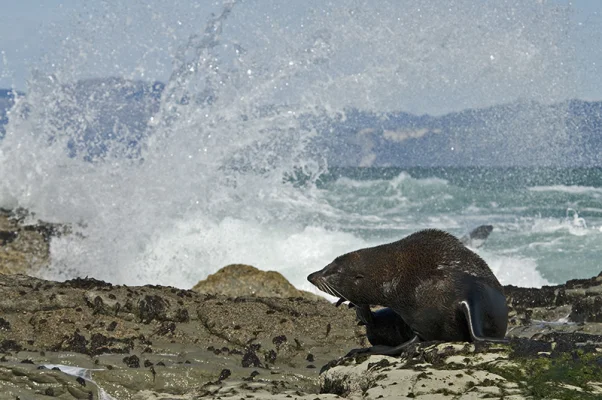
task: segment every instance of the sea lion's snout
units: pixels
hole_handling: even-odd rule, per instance
[[[336,282],[337,271],[333,264],[329,264],[329,265],[318,271],[311,274],[307,277],[308,281],[310,282],[323,292],[339,297],[344,298],[339,292],[336,288],[338,286]]]
[[[321,271],[317,271],[309,275],[308,276],[307,278],[310,283],[317,286],[317,282],[318,282],[321,276]]]

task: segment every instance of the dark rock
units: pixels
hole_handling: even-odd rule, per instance
[[[87,344],[88,346],[88,341],[84,336],[75,331],[72,336],[68,338],[62,347],[62,350],[70,351],[87,354],[88,353]]]
[[[17,238],[18,234],[16,231],[0,231],[0,245],[2,246],[8,244],[12,242]]]
[[[91,338],[90,343],[91,354],[96,355],[101,354],[108,351],[108,346],[113,342],[109,338],[99,333],[94,333]]]
[[[161,323],[160,327],[155,330],[155,334],[163,336],[169,334],[173,334],[176,328],[176,324],[173,322],[169,322],[165,321]]]
[[[252,366],[253,367],[260,367],[261,365],[261,361],[252,348],[248,348],[244,355],[243,354],[242,363],[242,367],[247,368]]]
[[[0,317],[0,331],[7,331],[11,330],[11,326],[10,323],[3,318]]]
[[[561,301],[557,299],[558,297],[558,291],[557,287],[545,286],[539,289],[517,287],[512,285],[504,286],[504,291],[508,300],[509,305],[515,308],[527,308],[553,306],[563,305]]]
[[[287,342],[287,337],[284,335],[279,335],[281,336],[277,336],[272,339],[272,343],[278,347],[283,343]]]
[[[144,299],[140,301],[138,305],[139,311],[139,315],[140,321],[147,324],[151,322],[152,320],[163,321],[166,319],[166,309],[169,303],[158,295],[147,295]]]
[[[0,352],[1,352],[5,353],[10,351],[14,351],[18,352],[22,350],[22,346],[15,341],[16,340],[4,339],[0,344]]]
[[[271,350],[266,354],[265,355],[265,361],[270,363],[274,363],[275,362],[277,357],[277,353],[273,350]]]
[[[113,286],[111,283],[106,282],[92,278],[85,277],[87,278],[77,278],[65,281],[64,284],[69,287],[78,289],[89,290],[97,288],[109,288]]]
[[[190,317],[187,309],[182,308],[177,310],[174,319],[176,322],[180,322],[185,323],[190,321]]]
[[[572,307],[572,311],[569,317],[570,320],[576,322],[602,322],[602,296],[597,296],[593,297],[586,297],[576,300]]]
[[[139,358],[135,355],[131,355],[133,356],[125,357],[123,358],[123,362],[130,368],[139,368],[140,366],[140,362]]]
[[[226,379],[230,376],[231,376],[231,371],[228,369],[223,369],[220,373],[219,378],[218,376],[218,381],[222,381]]]

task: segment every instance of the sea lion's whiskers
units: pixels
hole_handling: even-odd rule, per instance
[[[323,279],[319,281],[320,285],[321,286],[319,286],[321,290],[329,294],[332,294],[332,289],[328,285],[325,280],[324,281]]]
[[[333,296],[337,296],[337,295],[334,289],[325,279],[321,279],[319,282],[320,285],[319,286],[321,290]],[[337,297],[341,297],[343,296],[339,296]]]
[[[324,281],[325,284],[329,290],[329,293],[334,296],[345,299],[343,298],[346,298],[340,294],[335,288],[328,283],[329,282]]]
[[[319,278],[315,283],[314,281],[314,285],[320,289],[322,291],[327,292],[326,288],[325,290],[324,282],[323,278]]]
[[[332,294],[330,289],[327,285],[324,279],[319,279],[315,284],[319,289],[326,293],[331,294]]]

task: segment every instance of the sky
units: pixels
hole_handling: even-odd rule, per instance
[[[210,12],[218,12],[221,2],[202,0],[176,0],[164,4],[160,1],[118,0],[22,0],[4,2],[0,7],[0,88],[13,88],[26,91],[28,80],[39,70],[48,71],[54,68],[71,77],[83,77],[121,74],[128,78],[166,81],[170,75],[173,56],[195,29],[201,28]],[[549,24],[533,21],[534,29],[541,29],[543,52],[541,74],[550,74],[550,86],[563,86],[557,91],[545,89],[546,77],[539,76],[533,71],[515,71],[539,68],[534,61],[517,63],[512,76],[514,83],[497,72],[485,79],[478,78],[492,69],[481,68],[466,72],[453,71],[449,64],[444,72],[406,74],[407,100],[399,103],[384,96],[379,106],[385,104],[415,112],[441,113],[452,109],[506,102],[532,91],[539,94],[536,99],[558,100],[563,97],[574,97],[586,100],[602,100],[602,0],[499,0],[501,11],[489,6],[490,15],[512,15],[510,9],[520,2],[538,4],[548,11],[559,4],[568,10],[567,42],[559,46],[564,56],[550,55],[555,44],[545,42],[558,40],[560,33],[548,34],[555,28],[552,16]],[[304,23],[320,13],[322,0],[245,0],[237,16],[241,29],[255,30],[250,21],[254,19],[273,24],[275,20],[291,43],[305,27]],[[400,4],[404,2],[376,3],[382,8],[373,10],[379,17],[367,22],[378,24],[378,18],[384,21],[393,14],[410,15],[415,19],[426,13],[426,22],[413,28],[426,35],[430,24],[446,25],[445,19],[429,18],[429,13],[439,18],[444,14],[432,10],[447,8],[449,4],[461,3],[461,10],[471,10],[479,20],[479,3],[492,0],[432,0],[421,3],[427,5],[424,10],[404,10]],[[336,73],[356,80],[360,78],[374,85],[376,93],[391,85],[375,76],[365,80],[360,72],[372,59],[381,58],[393,65],[396,61],[379,51],[372,51],[370,41],[365,41],[365,47],[341,46],[343,55]],[[504,68],[513,69],[513,52],[530,44],[526,40],[512,49],[484,49],[492,62],[507,59]],[[476,30],[464,32],[462,26],[467,20],[455,14],[447,28],[464,33],[472,41],[468,46],[486,46],[487,27],[481,43]],[[270,38],[258,28],[254,38],[262,45],[284,46],[285,40],[277,34]],[[435,62],[452,64],[461,60],[461,53],[450,53],[446,59],[421,61],[418,71],[423,71]],[[418,35],[415,46],[395,47],[396,51],[408,53],[408,64],[425,58],[421,54],[412,60],[409,53],[420,52],[420,40],[426,40]],[[362,30],[343,27],[344,18],[332,23],[331,31],[352,37]],[[506,32],[501,27],[494,44],[503,43],[502,33],[510,37],[518,28],[512,27]],[[355,92],[343,92],[339,86],[332,97],[357,97]],[[536,58],[538,48],[528,49],[523,53]],[[419,82],[420,89],[410,88],[411,82],[423,79],[429,82]],[[528,18],[519,19],[525,31],[529,30]],[[563,77],[552,76],[555,69],[563,69]],[[450,89],[449,80],[458,82],[456,88]],[[327,2],[335,11],[338,1]],[[528,83],[533,80],[540,82],[531,88]],[[488,84],[500,88],[489,91]],[[444,91],[436,85],[448,85]],[[353,54],[358,49],[366,54]],[[477,76],[475,84],[470,74]],[[248,31],[241,36],[251,37]],[[476,61],[481,53],[474,53]],[[368,28],[363,35],[370,35]],[[328,17],[320,16],[324,22]]]

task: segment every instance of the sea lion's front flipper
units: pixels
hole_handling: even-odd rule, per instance
[[[373,324],[373,314],[371,310],[369,305],[356,305],[355,310],[356,308],[356,315],[358,320],[361,324],[362,325],[368,325]]]
[[[339,307],[340,305],[346,301],[346,299],[344,298],[338,298],[340,299],[336,302],[335,307]]]
[[[420,337],[414,336],[413,338],[399,345],[395,346],[378,345],[367,348],[362,348],[354,349],[347,353],[346,357],[354,355],[360,353],[364,354],[368,354],[394,356],[399,356],[405,348],[409,346],[418,342]]]
[[[508,339],[501,337],[491,337],[485,336],[483,329],[484,326],[483,315],[481,308],[481,304],[478,302],[467,300],[463,300],[460,304],[466,317],[471,338],[473,342],[485,342],[504,343],[508,343]],[[506,324],[503,324],[503,331],[505,334]],[[502,306],[506,307],[505,302]],[[502,325],[500,321],[500,325]]]

